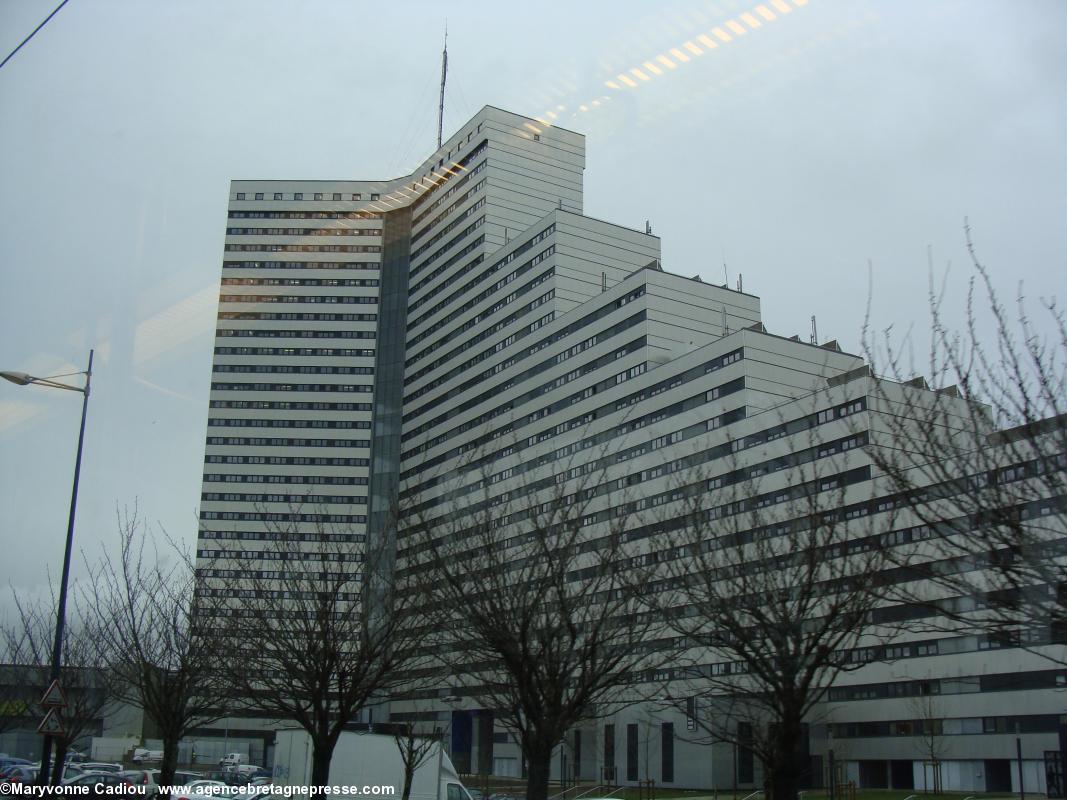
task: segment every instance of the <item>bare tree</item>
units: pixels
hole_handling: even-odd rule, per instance
[[[642,601],[650,572],[624,534],[633,517],[612,515],[607,493],[612,490],[596,457],[583,463],[545,457],[525,470],[510,454],[503,458],[475,458],[450,481],[441,480],[433,491],[410,486],[402,494],[402,545],[409,575],[422,586],[422,604],[416,617],[427,643],[420,654],[425,664],[443,667],[461,683],[457,691],[499,716],[515,735],[528,766],[527,799],[546,799],[552,751],[579,722],[602,715],[630,689],[638,671],[653,663],[648,640],[655,623]]]
[[[99,635],[78,608],[72,608],[71,624],[67,626],[63,640],[60,679],[65,705],[54,709],[62,733],[53,736],[56,743],[55,759],[57,764],[63,764],[70,748],[81,739],[97,732],[106,708],[113,699],[112,675],[106,664],[101,661],[96,642]],[[49,600],[29,601],[12,592],[16,619],[4,629],[3,634],[13,673],[22,694],[22,715],[31,719],[42,719],[48,710],[37,703],[50,686],[53,639],[56,616],[56,598],[54,593]],[[61,774],[52,775],[53,782],[58,784]]]
[[[848,394],[810,406],[808,413],[732,439],[694,457],[694,462],[708,460],[708,454],[725,453],[717,468],[694,468],[672,492],[680,501],[665,508],[656,558],[663,567],[655,598],[661,617],[688,650],[687,659],[669,675],[678,706],[697,698],[703,713],[694,716],[711,741],[731,742],[742,751],[752,751],[763,765],[765,784],[772,800],[795,800],[807,764],[799,758],[805,723],[811,722],[826,692],[840,673],[853,670],[878,657],[878,646],[889,634],[869,623],[882,600],[879,587],[889,566],[883,532],[889,520],[869,516],[869,468],[861,450],[865,438],[852,432],[841,418],[845,413],[863,415],[863,397]]]
[[[218,668],[224,654],[219,649],[218,632],[206,625],[199,600],[191,557],[175,545],[159,551],[136,508],[119,515],[119,548],[117,554],[106,553],[88,581],[84,582],[83,603],[94,630],[101,660],[115,673],[117,694],[140,708],[158,730],[164,745],[159,784],[173,783],[180,739],[191,729],[216,719],[228,689]]]
[[[945,714],[940,697],[929,690],[910,699],[909,704],[913,718],[914,733],[917,738],[917,746],[924,761],[924,792],[928,788],[935,794],[941,794],[941,760],[948,751],[948,746],[943,734],[943,722]],[[925,784],[928,767],[933,785],[928,787]]]
[[[430,725],[428,731],[426,725],[410,717],[402,721],[393,721],[384,726],[378,726],[378,732],[391,732],[400,754],[404,772],[401,796],[400,800],[409,800],[415,774],[422,765],[429,762],[440,751],[443,734],[436,724]],[[434,717],[436,723],[436,714],[431,712]]]
[[[270,523],[266,544],[250,550],[236,547],[201,548],[198,563],[202,594],[230,644],[230,654],[222,663],[237,702],[247,708],[294,722],[309,733],[313,744],[312,784],[327,784],[332,753],[339,736],[371,699],[394,688],[401,678],[400,666],[408,648],[409,631],[400,623],[410,594],[397,589],[378,562],[383,552],[364,548],[362,535],[331,531],[320,525],[313,534],[298,529],[296,521]],[[288,517],[294,521],[302,516],[297,508]]]
[[[916,377],[914,364],[888,330],[878,342],[868,327],[864,343],[873,370],[892,379],[871,382],[877,402],[892,412],[884,416],[884,429],[870,455],[898,500],[926,528],[925,559],[931,565],[924,577],[937,588],[930,625],[983,630],[993,646],[1025,646],[1062,663],[1067,660],[1062,647],[1046,647],[1067,641],[1067,323],[1054,301],[1046,301],[1042,318],[1032,321],[1021,289],[1014,314],[998,298],[988,269],[978,260],[968,227],[966,237],[974,271],[966,301],[965,330],[955,332],[945,320],[945,288],[930,290],[932,339],[924,375]]]

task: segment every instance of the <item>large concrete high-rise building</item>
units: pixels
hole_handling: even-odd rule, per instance
[[[902,519],[867,447],[891,447],[881,415],[896,414],[894,387],[874,381],[862,358],[825,343],[767,333],[756,296],[663,271],[657,237],[583,216],[584,138],[577,134],[487,106],[409,176],[385,181],[234,181],[231,188],[210,404],[198,559],[206,572],[235,547],[253,553],[282,525],[305,536],[310,553],[324,536],[343,536],[404,558],[405,541],[393,542],[389,520],[400,498],[447,517],[463,497],[507,497],[506,511],[520,515],[543,476],[596,476],[587,524],[590,535],[625,515],[631,540],[653,546],[674,508],[698,493],[707,497],[706,515],[748,536],[785,536],[805,513],[789,505],[807,474],[809,495],[836,498],[835,518],[850,534],[849,552],[915,543],[928,533],[919,519]],[[952,763],[943,786],[972,791],[1013,788],[1014,733],[1022,739],[1026,785],[1042,785],[1042,753],[1058,749],[1059,699],[1067,672],[1040,654],[1053,644],[1038,637],[1008,647],[979,632],[916,629],[856,650],[857,668],[830,687],[807,746],[814,764],[835,746],[844,776],[864,785],[920,789],[929,769],[921,745],[920,698],[939,696],[939,759]],[[612,775],[625,784],[653,778],[659,785],[759,788],[763,779],[745,748],[695,743],[685,710],[645,705],[590,722],[568,744],[570,770],[584,778]],[[455,708],[434,710],[447,719],[456,763],[505,775],[521,772],[519,753],[505,730],[467,697]],[[719,676],[732,668],[719,654],[696,654],[689,666]],[[1051,499],[1033,514],[1063,514],[1062,504]],[[270,580],[276,574],[266,557],[256,578]],[[765,521],[751,530],[739,528],[758,511]],[[673,684],[669,668],[649,679]]]

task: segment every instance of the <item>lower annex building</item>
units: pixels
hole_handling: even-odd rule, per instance
[[[400,495],[446,506],[460,485],[520,499],[522,486],[557,469],[594,471],[604,487],[589,531],[620,512],[669,517],[684,491],[701,491],[724,518],[747,513],[731,504],[739,495],[786,522],[792,513],[788,487],[817,473],[821,492],[838,500],[857,542],[890,535],[912,543],[922,532],[884,503],[892,492],[866,450],[883,443],[895,388],[872,377],[860,356],[766,332],[757,297],[662,270],[658,238],[582,215],[583,137],[487,106],[408,177],[387,181],[236,181],[232,182],[210,406],[198,557],[201,570],[213,570],[223,547],[243,546],[252,557],[278,521],[305,533],[309,558],[325,529],[373,548],[397,548],[402,569],[405,543],[385,540],[384,518]],[[919,633],[877,637],[857,654],[863,666],[839,677],[810,723],[805,748],[817,783],[832,747],[843,777],[866,787],[922,788],[931,778],[917,698],[938,698],[940,784],[964,791],[1018,790],[1014,739],[1021,739],[1027,790],[1045,786],[1045,752],[1060,750],[1067,674],[1060,644],[994,641],[981,632]],[[648,702],[590,722],[562,744],[555,774],[632,784],[652,778],[658,786],[759,788],[760,766],[744,748],[698,741],[686,710]],[[493,714],[462,694],[429,712],[448,733],[451,753],[460,770],[518,776],[523,769],[517,746]],[[234,721],[230,731],[270,740],[259,723]],[[679,695],[687,691],[669,671],[651,677]],[[730,667],[707,652],[700,663],[711,674]],[[1049,497],[1047,513],[1063,515],[1062,498]],[[397,718],[413,711],[401,698],[390,706]],[[453,693],[443,675],[441,696]],[[272,574],[264,555],[262,579]]]

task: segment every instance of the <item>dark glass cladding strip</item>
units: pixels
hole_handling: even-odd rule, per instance
[[[368,546],[378,555],[374,568],[368,571],[368,610],[374,615],[381,612],[388,583],[393,575],[396,552],[396,533],[392,521],[398,490],[406,337],[406,324],[411,234],[411,209],[402,209],[385,214],[383,263],[379,305],[379,323],[375,367],[376,379],[373,399],[374,405],[370,459],[371,465],[368,495]]]

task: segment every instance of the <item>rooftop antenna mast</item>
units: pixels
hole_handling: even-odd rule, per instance
[[[443,117],[445,93],[445,88],[447,72],[447,22],[445,28],[444,48],[442,54],[441,78],[439,102],[438,117],[437,144],[437,148],[440,149],[442,145],[443,133]]]

